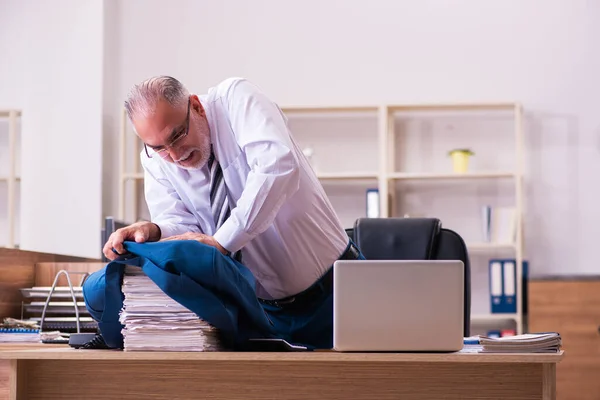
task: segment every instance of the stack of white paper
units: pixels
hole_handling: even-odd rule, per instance
[[[0,343],[15,343],[36,342],[36,343],[41,341],[39,330],[12,329],[6,329],[0,328]]]
[[[531,353],[554,353],[559,351],[561,346],[561,336],[554,331],[549,333],[534,333],[511,336],[507,336],[498,338],[493,338],[482,336],[478,339],[482,348],[481,352],[510,353],[516,352]]]
[[[216,351],[220,350],[218,335],[218,330],[189,310],[169,297],[147,276],[143,273],[142,268],[126,266],[122,289],[124,296],[124,303],[120,315],[120,321],[123,325],[124,351]]]

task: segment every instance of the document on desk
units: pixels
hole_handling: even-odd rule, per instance
[[[560,351],[562,343],[560,334],[556,332],[545,332],[543,333],[531,333],[518,335],[499,337],[499,338],[483,336],[476,336],[465,338],[462,352],[499,353],[555,353]]]
[[[221,349],[218,336],[218,330],[200,318],[194,313],[166,295],[140,268],[132,266],[126,266],[122,288],[124,296],[123,308],[120,313],[120,322],[125,326],[123,330],[124,344],[124,351],[217,351]]]

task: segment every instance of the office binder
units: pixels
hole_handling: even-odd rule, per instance
[[[368,189],[366,193],[366,218],[377,218],[380,216],[380,212],[379,189]]]
[[[491,306],[491,313],[500,313],[504,312],[503,307],[503,279],[502,262],[497,260],[491,260],[489,264],[489,283]]]
[[[516,272],[516,259],[492,259],[489,263],[489,269],[491,313],[517,313],[517,288],[516,283],[517,279]],[[522,273],[522,277],[523,283],[522,287],[523,305],[523,312],[526,313],[526,283],[528,271],[528,262],[523,260]]]
[[[505,260],[503,263],[503,292],[504,312],[511,313],[516,313],[516,271],[515,262],[511,260]]]
[[[487,242],[486,243],[491,241],[491,226],[492,210],[491,206],[483,206],[482,209],[482,236],[483,242]]]
[[[528,276],[529,268],[528,261],[523,260],[522,267],[522,278],[521,287],[522,303],[521,301],[522,307],[522,311],[524,315],[528,315]]]

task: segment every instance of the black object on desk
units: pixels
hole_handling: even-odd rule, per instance
[[[244,344],[242,349],[243,351],[258,352],[290,352],[307,351],[311,351],[310,349],[304,346],[291,344],[287,341],[283,339],[273,338],[258,338],[256,339],[250,339]]]
[[[68,343],[70,347],[76,348],[80,348],[82,347],[96,337],[97,333],[74,333],[70,335]]]

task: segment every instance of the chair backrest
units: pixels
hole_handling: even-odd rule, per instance
[[[469,258],[465,242],[456,232],[442,227],[441,220],[433,218],[361,218],[356,220],[354,227],[346,230],[347,234],[355,243],[367,259],[394,260],[421,260],[425,259],[438,260],[461,260],[465,266],[464,281],[465,292],[464,327],[464,337],[470,336],[471,283]]]

